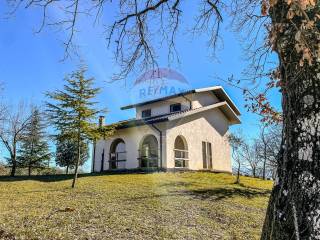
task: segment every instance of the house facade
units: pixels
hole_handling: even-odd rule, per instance
[[[92,172],[98,172],[112,170],[137,169],[160,169],[169,170],[173,169],[208,170],[219,172],[232,172],[230,148],[228,140],[228,130],[230,125],[236,124],[240,123],[239,117],[241,113],[221,86],[211,87],[191,90],[186,92],[149,101],[126,106],[121,108],[123,110],[135,108],[136,112],[136,118],[115,123],[115,134],[110,138],[98,140],[94,147],[93,155]],[[100,118],[100,122],[104,121]]]

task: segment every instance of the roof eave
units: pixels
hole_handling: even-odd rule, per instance
[[[226,101],[237,115],[241,115],[240,111],[239,110],[226,92],[222,86],[212,86],[214,87],[201,88],[190,90],[180,93],[152,100],[124,106],[119,109],[124,110],[125,110],[140,106],[144,106],[145,105],[154,103],[178,97],[184,96],[191,93],[196,93],[212,91],[215,95],[223,101]]]
[[[232,100],[226,92],[222,86],[215,86],[213,87],[209,87],[205,88],[195,89],[195,92],[199,92],[197,93],[211,91],[219,98],[220,97],[222,97],[222,100],[226,101],[237,115],[241,115],[240,111]]]
[[[143,105],[151,104],[157,102],[166,100],[178,97],[184,96],[188,94],[193,93],[196,91],[194,90],[190,90],[176,94],[156,99],[143,102],[138,103],[125,106],[124,106],[119,109],[124,110],[125,110],[140,106],[145,106]]]
[[[242,123],[241,122],[238,116],[230,106],[228,102],[227,101],[223,101],[218,103],[196,109],[194,109],[191,111],[187,111],[183,113],[176,114],[164,117],[160,117],[156,119],[139,119],[131,120],[127,122],[119,123],[115,123],[115,128],[118,129],[122,129],[141,126],[146,125],[163,122],[176,120],[179,119],[192,115],[203,112],[209,110],[216,109],[220,109],[225,116],[228,120],[230,125],[238,124]],[[112,126],[113,124],[112,124],[108,126]]]
[[[229,105],[226,101],[226,104],[222,106],[219,108],[224,114],[229,121],[229,122],[231,125],[240,124],[241,122],[238,116]]]
[[[213,109],[220,109],[222,112],[226,117],[231,125],[238,124],[242,123],[241,122],[238,116],[234,111],[229,105],[228,102],[224,101],[225,102],[221,102],[204,107],[197,109],[199,110],[195,109],[194,111],[185,113],[180,115],[176,115],[168,117],[168,119],[169,121],[179,119],[191,115],[205,111]]]

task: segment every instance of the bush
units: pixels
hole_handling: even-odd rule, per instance
[[[8,175],[9,173],[9,169],[4,165],[0,164],[0,176],[3,175]]]

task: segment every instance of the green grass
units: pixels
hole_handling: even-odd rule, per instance
[[[118,239],[259,239],[270,192],[273,182],[245,177],[241,179],[242,185],[233,185],[234,177],[226,174],[200,173],[191,173],[120,174],[110,175],[83,175],[79,180],[76,189],[70,189],[71,180],[65,176],[37,177],[30,179],[21,177],[15,179],[0,177],[0,239]]]

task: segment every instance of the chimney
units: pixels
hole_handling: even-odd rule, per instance
[[[102,127],[104,124],[105,120],[105,116],[101,116],[103,115],[99,116],[99,127]]]

